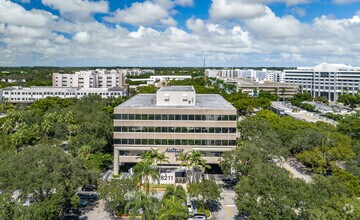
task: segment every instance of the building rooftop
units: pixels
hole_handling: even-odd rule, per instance
[[[230,110],[237,110],[221,96],[217,94],[196,94],[196,101],[194,106],[172,106],[156,105],[156,94],[140,94],[135,96],[116,107],[116,108],[137,109],[162,109],[166,108],[171,109],[177,108],[176,109],[212,109],[219,110],[217,109]],[[189,86],[185,89],[193,89],[193,87]],[[164,87],[161,89],[167,88],[171,88],[169,87]],[[173,89],[169,91],[174,91]],[[171,87],[174,88],[176,87]]]
[[[192,86],[165,86],[167,87],[163,87],[158,90],[158,91],[171,92],[195,92],[194,87]]]

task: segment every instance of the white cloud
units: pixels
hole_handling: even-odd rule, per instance
[[[58,10],[63,16],[67,16],[71,18],[74,18],[84,20],[89,19],[89,16],[93,13],[107,13],[109,9],[109,4],[108,2],[103,0],[99,1],[79,0],[41,0],[43,4]]]
[[[142,25],[153,25],[159,23],[165,22],[165,24],[169,24],[167,21],[170,17],[169,13],[167,8],[165,8],[160,5],[150,1],[143,2],[136,2],[131,5],[132,6],[123,10],[119,9],[114,12],[113,16],[103,18],[107,21],[117,23],[126,23],[139,26]],[[174,22],[170,22],[170,24],[170,25],[174,25]]]
[[[213,0],[210,8],[209,13],[211,17],[212,18],[216,20],[227,19],[245,19],[257,17],[263,15],[265,12],[265,6],[259,3],[249,2],[243,0],[237,1],[239,0]]]
[[[190,7],[194,5],[194,4],[193,0],[175,0],[175,4],[180,6],[187,7],[185,6],[190,6]]]
[[[83,44],[88,43],[90,39],[90,38],[89,34],[86,32],[78,32],[78,33],[74,35],[73,39],[77,42]]]
[[[306,10],[303,8],[297,7],[293,7],[292,9],[291,7],[291,12],[296,15],[300,17],[305,17],[306,15]]]
[[[0,23],[3,23],[13,25],[17,25],[33,27],[42,27],[44,26],[50,21],[51,17],[50,13],[45,12],[36,10],[27,11],[21,6],[17,4],[10,1],[4,0],[0,0]]]

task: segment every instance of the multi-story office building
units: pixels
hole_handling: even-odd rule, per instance
[[[123,73],[126,76],[136,76],[144,74],[155,74],[155,70],[153,69],[144,69],[134,68],[132,69],[119,69],[119,71]]]
[[[203,152],[205,158],[209,164],[218,164],[222,153],[235,148],[236,144],[237,133],[236,129],[237,113],[236,109],[221,96],[216,94],[195,94],[193,86],[174,86],[172,87],[163,87],[158,90],[156,94],[139,94],[128,100],[115,108],[114,131],[114,175],[119,174],[119,164],[136,163],[139,161],[138,156],[144,151],[155,149],[165,153],[169,158],[170,164],[162,164],[168,166],[178,167],[180,163],[177,159],[178,153],[196,150]]]
[[[119,97],[126,96],[126,91],[122,88],[118,87],[110,88],[88,88],[60,87],[62,88],[56,87],[49,87],[43,86],[39,87],[33,86],[35,87],[23,87],[16,86],[12,87],[8,87],[0,90],[0,102],[5,98],[12,103],[31,103],[37,100],[44,99],[48,97],[73,98],[80,98],[87,95],[94,94],[100,95],[102,98],[115,97]]]
[[[336,101],[340,94],[346,93],[355,94],[358,92],[360,84],[360,67],[353,67],[348,65],[340,64],[333,64],[323,63],[313,67],[299,67],[296,69],[288,70],[284,70],[285,74],[285,82],[292,84],[299,85],[302,91],[307,91],[311,93],[313,97],[321,96],[325,97],[330,101]]]
[[[53,87],[68,87],[89,88],[105,88],[120,87],[124,87],[125,79],[124,75],[121,71],[117,70],[110,70],[99,69],[95,70],[83,71],[76,72],[73,74],[67,74],[53,73]]]

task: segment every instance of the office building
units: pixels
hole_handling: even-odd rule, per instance
[[[267,70],[265,69],[260,70],[248,69],[206,69],[205,72],[205,76],[210,77],[221,79],[232,78],[250,78],[256,80],[263,80],[265,79]]]
[[[133,164],[139,162],[138,156],[144,151],[148,151],[152,149],[158,149],[170,158],[168,164],[161,164],[161,166],[172,167],[179,167],[180,162],[176,159],[179,153],[195,150],[203,152],[205,158],[209,164],[218,164],[223,152],[236,148],[237,130],[236,132],[237,113],[236,109],[221,96],[217,94],[195,94],[195,89],[191,86],[173,86],[169,87],[163,87],[158,90],[156,94],[139,94],[121,104],[114,109],[114,175],[119,174],[119,164]]]
[[[9,87],[0,90],[0,102],[5,98],[12,103],[31,103],[37,100],[44,99],[48,97],[73,98],[80,98],[87,95],[94,94],[100,95],[102,98],[115,97],[119,97],[126,96],[126,92],[124,88],[117,87],[109,88],[88,88],[66,87],[50,87],[42,86],[26,87],[15,86]]]
[[[265,77],[265,79],[264,80],[272,82],[284,83],[285,81],[285,73],[281,71],[267,71]]]
[[[120,87],[124,87],[125,79],[124,75],[121,71],[117,70],[113,70],[97,69],[98,70],[79,71],[72,74],[67,74],[53,73],[53,87],[68,87],[89,88],[105,88]]]
[[[298,85],[302,91],[307,91],[311,93],[314,98],[319,96],[326,97],[330,101],[336,101],[340,95],[345,93],[354,94],[358,92],[360,84],[360,67],[353,67],[349,65],[339,64],[333,64],[323,63],[313,67],[299,67],[296,69],[284,70],[286,83]]]
[[[140,84],[141,86],[148,85],[154,85],[158,87],[160,87],[172,80],[182,80],[189,79],[193,78],[189,75],[157,75],[153,76],[150,76],[150,78],[130,78],[129,80],[133,81],[134,82],[142,82],[144,83]]]

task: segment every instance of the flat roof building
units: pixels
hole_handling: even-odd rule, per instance
[[[326,97],[330,101],[337,101],[339,95],[346,93],[353,94],[357,94],[360,87],[360,67],[353,67],[349,65],[341,64],[335,64],[323,63],[313,67],[299,67],[296,69],[284,70],[285,74],[285,82],[290,84],[294,84],[300,86],[301,90],[310,92],[314,98],[319,96]]]
[[[114,110],[115,117],[114,122],[114,175],[119,174],[119,164],[135,163],[139,162],[138,156],[144,151],[148,151],[152,149],[158,149],[169,157],[169,164],[161,164],[167,166],[178,167],[180,163],[177,159],[179,153],[193,150],[197,150],[204,153],[204,157],[209,164],[218,164],[222,153],[236,147],[236,143],[237,133],[236,129],[237,113],[236,109],[221,96],[217,94],[196,94],[193,86],[172,86],[159,89],[156,94],[141,94],[137,95],[118,106]]]

